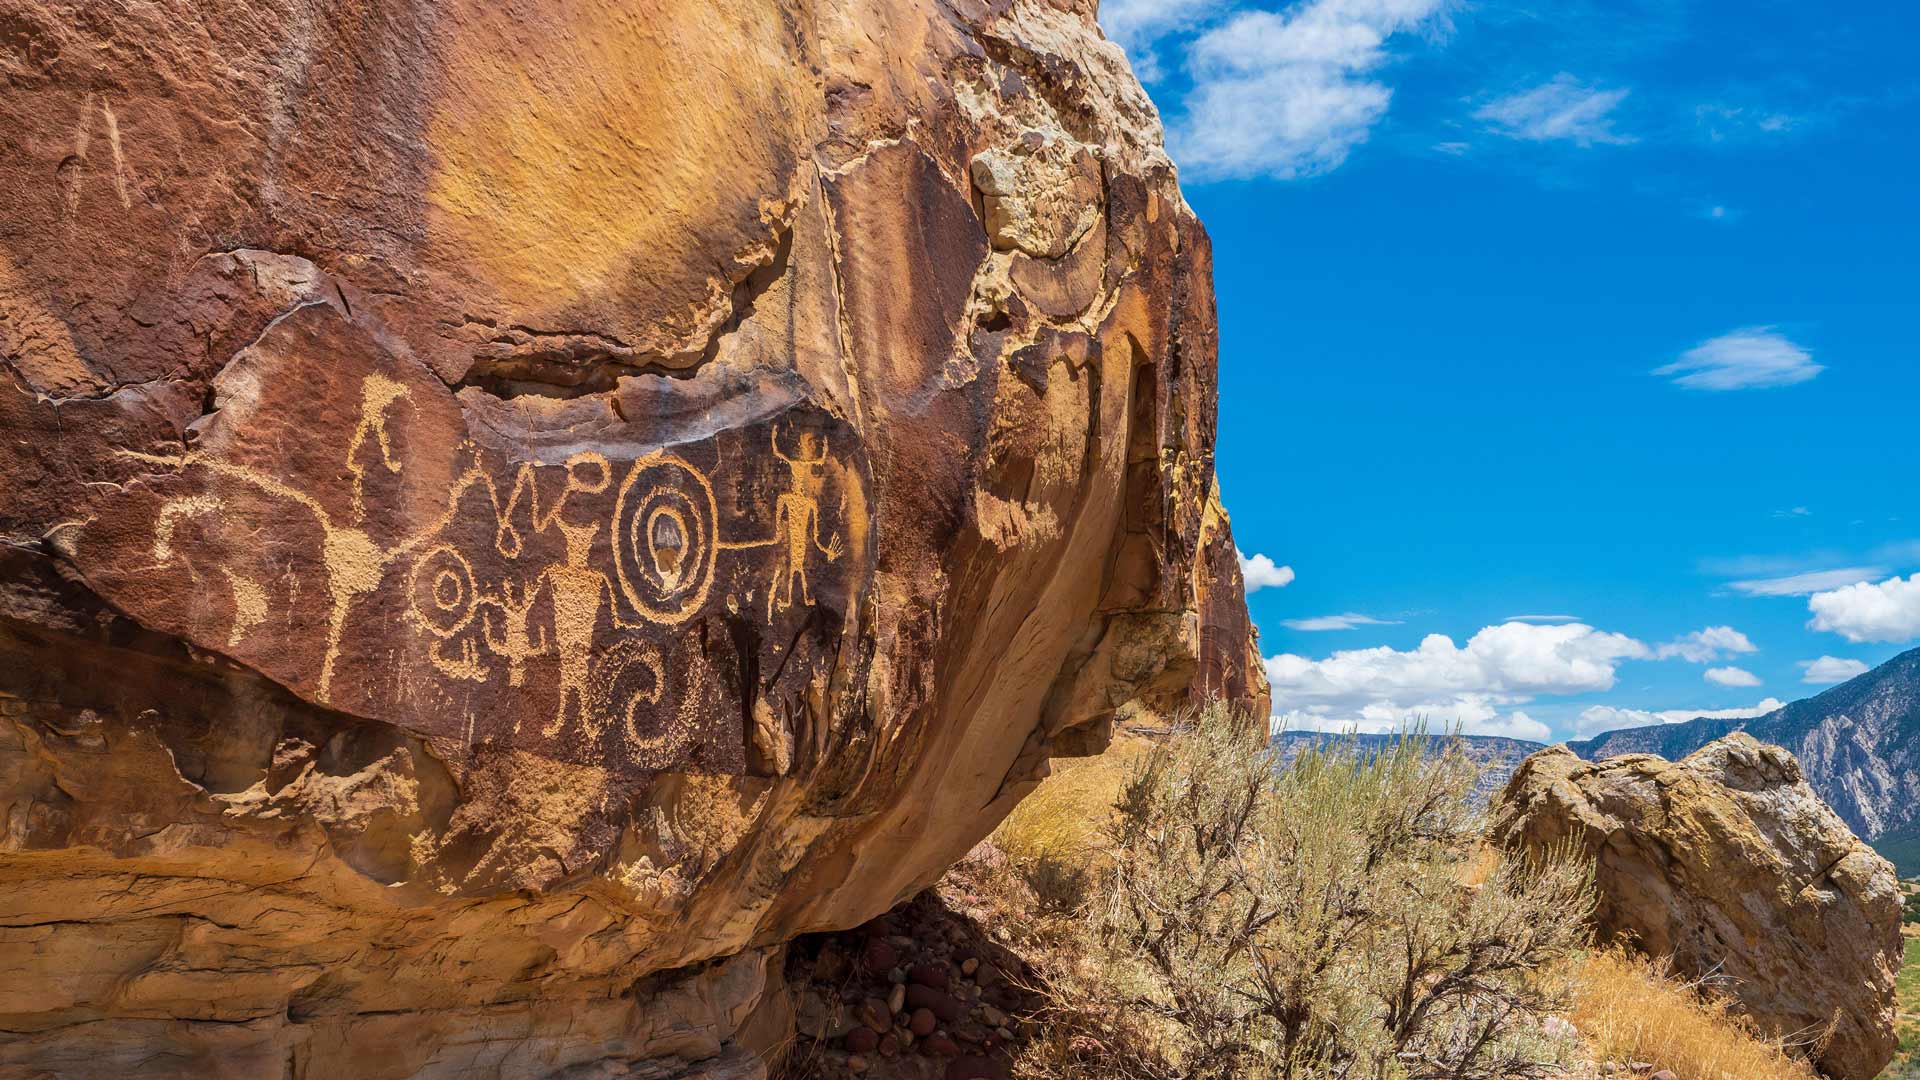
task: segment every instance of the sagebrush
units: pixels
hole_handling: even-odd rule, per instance
[[[1571,1038],[1547,1020],[1569,1003],[1564,961],[1584,943],[1592,893],[1589,871],[1568,856],[1529,865],[1508,861],[1474,871],[1482,822],[1469,801],[1473,767],[1456,751],[1432,746],[1417,732],[1372,755],[1343,742],[1300,754],[1283,768],[1264,748],[1265,723],[1216,706],[1186,720],[1184,733],[1140,756],[1120,794],[1075,927],[1083,960],[1060,972],[1056,994],[1127,1029],[1124,1044],[1152,1048],[1153,1063],[1130,1062],[1127,1072],[1189,1078],[1265,1077],[1388,1080],[1485,1080],[1549,1076],[1572,1052]],[[1061,1074],[1113,1075],[1113,1062],[1061,1062]]]

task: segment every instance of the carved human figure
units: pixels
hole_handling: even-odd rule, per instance
[[[772,453],[790,469],[789,489],[776,497],[773,543],[781,558],[768,594],[768,617],[793,605],[794,582],[798,581],[803,604],[813,605],[806,567],[812,551],[817,550],[833,563],[841,554],[841,540],[836,532],[825,545],[818,538],[819,498],[825,484],[822,469],[828,456],[826,442],[810,432],[800,434],[797,457],[790,457],[780,449],[777,429],[771,431]]]
[[[590,565],[589,557],[601,525],[597,522],[575,524],[564,519],[565,504],[571,493],[596,494],[605,491],[611,481],[608,461],[597,453],[583,452],[568,459],[566,486],[543,522],[536,513],[536,528],[554,527],[561,534],[565,547],[564,562],[549,565],[544,575],[552,599],[554,642],[560,664],[555,715],[543,733],[551,737],[565,726],[571,706],[584,730],[592,737],[604,729],[607,718],[595,715],[597,698],[592,683],[595,634],[604,602],[616,627],[625,627],[614,598],[615,585],[604,572]]]

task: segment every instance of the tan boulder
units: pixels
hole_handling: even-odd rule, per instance
[[[1211,505],[1216,343],[1207,236],[1181,196],[1152,105],[1081,0],[453,0],[441,3],[177,0],[132,5],[0,0],[0,1066],[0,1072],[201,1077],[747,1075],[792,1026],[776,953],[799,932],[856,925],[923,887],[992,828],[1059,754],[1096,750],[1122,705],[1262,695],[1224,515]]]
[[[1602,940],[1626,942],[1656,957],[1671,957],[1676,971],[1724,989],[1767,1032],[1801,1038],[1833,1027],[1830,1038],[1809,1052],[1817,1068],[1838,1080],[1873,1080],[1896,1049],[1894,980],[1901,960],[1899,893],[1892,866],[1855,837],[1810,788],[1792,754],[1739,733],[1713,742],[1677,763],[1641,753],[1588,763],[1561,745],[1536,753],[1522,764],[1493,805],[1493,837],[1506,847],[1540,852],[1568,842],[1595,859],[1599,900],[1595,919]]]

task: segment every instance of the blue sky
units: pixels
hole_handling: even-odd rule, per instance
[[[1309,0],[1264,5],[1213,0],[1105,0],[1101,18],[1159,105],[1186,196],[1212,233],[1221,328],[1219,474],[1255,589],[1250,595],[1280,715],[1292,726],[1387,728],[1416,716],[1486,732],[1555,739],[1805,697],[1920,640],[1920,507],[1909,506],[1920,467],[1920,144],[1919,4],[1460,2],[1441,0]]]

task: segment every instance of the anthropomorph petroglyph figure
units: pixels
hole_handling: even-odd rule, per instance
[[[823,467],[827,459],[826,442],[810,432],[800,434],[797,457],[789,457],[780,449],[778,430],[770,431],[773,455],[789,467],[789,488],[776,497],[773,543],[781,558],[768,594],[768,618],[772,619],[774,611],[792,606],[794,583],[797,578],[803,604],[813,606],[806,566],[813,550],[818,550],[831,563],[842,554],[840,537],[836,533],[823,545],[818,538],[819,498],[824,486]]]
[[[394,457],[386,417],[388,407],[406,397],[406,388],[398,382],[376,373],[363,378],[361,414],[347,448],[345,464],[352,477],[352,506],[354,520],[361,520],[365,516],[363,486],[366,466],[360,459],[360,451],[368,435],[375,435],[382,463],[389,473],[400,473],[402,462]]]
[[[551,565],[544,571],[553,607],[554,644],[559,660],[559,685],[554,717],[543,733],[551,737],[565,726],[571,705],[588,736],[598,735],[605,725],[605,717],[598,716],[591,678],[595,635],[604,603],[616,627],[626,627],[613,600],[615,586],[606,574],[589,563],[592,547],[601,527],[599,522],[575,523],[564,520],[566,499],[574,493],[593,495],[606,491],[612,477],[606,457],[591,451],[578,453],[566,460],[567,478],[564,489],[543,521],[539,515],[535,490],[534,511],[536,529],[554,528],[564,541],[565,561]],[[533,475],[529,467],[523,467],[523,476]]]

